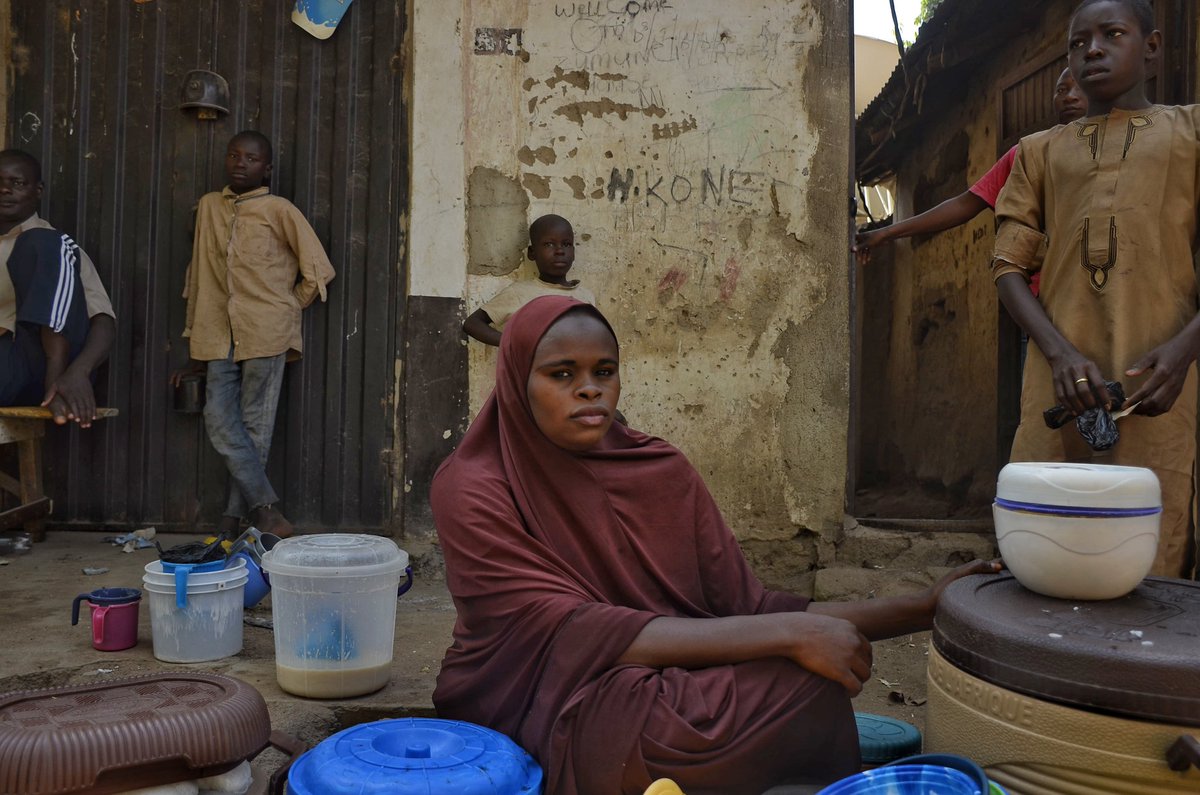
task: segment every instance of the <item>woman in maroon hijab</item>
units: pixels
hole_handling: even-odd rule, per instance
[[[620,390],[617,341],[598,310],[566,297],[542,297],[525,306],[508,323],[501,341],[495,391],[433,482],[433,512],[459,617],[433,695],[440,716],[478,723],[507,734],[532,753],[546,771],[548,795],[639,795],[655,778],[674,778],[689,795],[755,795],[778,783],[827,783],[859,770],[859,751],[850,700],[871,673],[870,640],[929,628],[938,592],[953,578],[995,568],[979,562],[960,568],[928,591],[909,597],[854,603],[810,604],[806,598],[764,589],[750,569],[697,472],[674,446],[613,421]]]

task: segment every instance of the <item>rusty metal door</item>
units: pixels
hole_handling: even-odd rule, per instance
[[[11,0],[13,54],[8,143],[32,152],[43,163],[45,190],[42,214],[74,237],[96,262],[119,319],[113,355],[99,372],[98,397],[122,414],[87,431],[51,430],[46,449],[46,468],[56,523],[179,528],[216,521],[224,504],[225,469],[207,441],[200,416],[174,413],[167,374],[182,363],[183,279],[191,250],[193,205],[204,192],[222,188],[224,144],[239,129],[265,132],[275,146],[272,190],[296,203],[316,230],[338,272],[326,302],[306,311],[303,360],[288,366],[269,467],[285,513],[302,527],[329,529],[389,529],[393,523],[391,474],[396,398],[396,354],[404,326],[402,225],[407,203],[407,127],[400,58],[406,30],[405,4],[384,0],[358,0],[329,39],[320,42],[289,21],[293,0]],[[230,113],[205,121],[180,106],[184,74],[195,68],[212,69],[230,84]]]

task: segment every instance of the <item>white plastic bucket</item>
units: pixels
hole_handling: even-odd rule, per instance
[[[243,592],[247,579],[245,560],[238,558],[227,569],[210,572],[193,572],[188,575],[186,607],[178,608],[176,598],[176,579],[174,573],[164,573],[160,560],[146,564],[143,584],[147,594],[151,619],[154,657],[165,662],[190,663],[221,659],[239,653],[243,642]]]

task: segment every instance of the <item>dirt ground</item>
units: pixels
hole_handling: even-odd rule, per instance
[[[99,681],[161,671],[191,670],[232,675],[258,688],[267,703],[273,727],[311,745],[348,726],[381,718],[434,715],[431,695],[442,655],[450,639],[455,612],[445,586],[436,550],[428,544],[400,543],[411,553],[415,574],[414,588],[398,601],[391,682],[377,693],[353,699],[322,701],[298,698],[281,691],[275,678],[272,630],[254,624],[271,618],[270,597],[247,614],[241,653],[219,661],[181,666],[160,662],[153,656],[149,609],[140,609],[138,646],[122,652],[101,652],[91,648],[86,607],[81,612],[79,626],[69,624],[72,598],[101,587],[140,587],[144,565],[158,557],[152,548],[126,554],[94,532],[52,532],[28,554],[10,557],[7,565],[0,565],[0,602],[3,606],[5,643],[0,643],[0,693]],[[876,644],[874,675],[854,704],[857,711],[896,717],[923,729],[928,632]],[[256,792],[265,792],[265,777],[285,759],[271,749],[255,760]],[[158,537],[164,547],[193,540],[195,536],[163,535]],[[84,575],[83,567],[109,568],[103,575]]]

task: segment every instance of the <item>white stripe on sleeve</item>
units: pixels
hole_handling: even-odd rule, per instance
[[[50,315],[50,329],[59,334],[65,326],[73,298],[75,286],[74,276],[77,260],[76,252],[77,248],[72,239],[67,235],[63,233],[60,249],[59,277]]]

